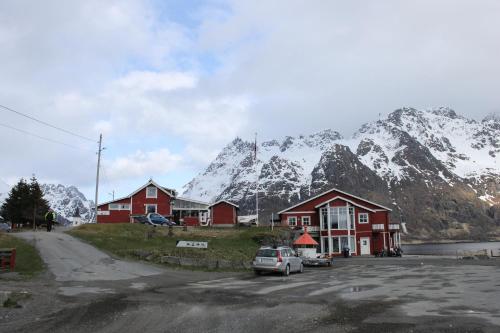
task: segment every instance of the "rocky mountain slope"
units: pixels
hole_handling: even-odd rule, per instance
[[[331,187],[335,187],[393,207],[392,219],[406,221],[413,237],[425,239],[440,238],[480,238],[497,235],[500,230],[500,122],[499,116],[491,115],[480,122],[462,117],[449,108],[418,110],[411,108],[403,108],[393,112],[385,119],[364,125],[349,138],[344,138],[337,132],[329,130],[307,136],[291,137],[259,143],[257,164],[253,163],[253,143],[244,141],[238,138],[231,142],[207,168],[184,187],[184,196],[207,201],[226,199],[239,203],[244,213],[252,213],[255,195],[255,179],[259,176],[260,215],[267,220],[270,214]]]
[[[74,186],[66,186],[58,184],[42,184],[41,187],[44,194],[44,198],[49,201],[50,207],[56,211],[58,215],[62,217],[66,220],[69,220],[73,215],[77,207],[83,220],[91,220],[92,216],[92,208],[94,204],[92,200],[87,200],[83,194]]]

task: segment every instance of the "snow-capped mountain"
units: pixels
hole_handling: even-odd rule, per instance
[[[90,221],[92,217],[92,208],[94,204],[92,200],[87,200],[83,194],[74,186],[66,186],[58,184],[42,184],[41,188],[44,194],[44,198],[48,201],[51,208],[55,210],[57,214],[67,220],[69,220],[74,214],[78,206],[80,216],[84,220]]]
[[[500,204],[500,121],[496,115],[489,116],[480,122],[460,116],[448,108],[421,110],[403,108],[393,112],[385,119],[364,125],[349,138],[344,138],[332,129],[308,136],[291,137],[259,143],[257,164],[253,163],[253,144],[237,138],[224,149],[204,172],[185,185],[183,195],[206,201],[225,199],[237,201],[245,212],[252,213],[256,178],[259,174],[259,197],[262,203],[262,217],[321,191],[334,186],[394,207],[393,218],[406,220],[415,233],[424,237],[431,237],[432,229],[443,231],[442,237],[464,237],[464,232],[475,235],[481,229],[495,224],[496,215],[491,212],[491,205]],[[476,230],[469,229],[461,223],[470,223],[477,226]]]
[[[0,205],[2,204],[7,197],[11,188],[9,185],[2,180],[0,180]]]

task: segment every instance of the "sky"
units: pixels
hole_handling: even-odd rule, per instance
[[[251,141],[256,131],[260,140],[314,133],[331,127],[348,137],[362,125],[403,106],[422,108],[448,106],[467,117],[479,120],[487,114],[500,111],[500,2],[495,0],[469,1],[457,0],[379,1],[222,1],[141,1],[131,0],[41,1],[5,0],[0,2],[0,104],[87,138],[67,134],[0,108],[0,180],[12,186],[21,178],[35,174],[40,181],[76,186],[92,200],[95,183],[97,139],[103,133],[100,202],[110,200],[112,191],[118,197],[127,195],[150,178],[165,186],[179,189],[205,168],[221,149],[237,136]]]

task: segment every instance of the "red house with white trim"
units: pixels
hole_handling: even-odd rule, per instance
[[[237,224],[238,210],[239,206],[235,204],[225,200],[221,200],[216,202],[209,206],[210,212],[210,225],[217,226],[233,226]]]
[[[97,219],[97,223],[126,223],[133,222],[133,217],[147,214],[148,213],[157,213],[167,217],[172,216],[172,206],[175,196],[175,191],[162,187],[150,179],[147,183],[126,197],[103,203],[98,205]]]
[[[307,226],[307,230],[320,245],[321,254],[340,255],[344,247],[349,247],[352,255],[372,255],[384,249],[400,246],[400,225],[388,222],[391,209],[381,205],[339,190],[334,188],[295,205],[278,212],[281,221],[281,225],[295,228]]]

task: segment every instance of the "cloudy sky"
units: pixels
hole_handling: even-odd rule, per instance
[[[361,125],[402,106],[425,107],[450,106],[463,115],[476,119],[500,110],[500,2],[496,0],[468,1],[453,0],[385,1],[139,1],[131,0],[41,1],[5,0],[0,2],[0,104],[97,141],[100,132],[104,137],[101,201],[110,199],[109,193],[114,189],[117,196],[125,195],[152,177],[163,185],[180,188],[200,171],[236,135],[250,140],[256,131],[262,139],[310,133],[333,127],[347,137]],[[96,143],[60,132],[0,108],[0,180],[13,185],[21,176],[28,177],[34,172],[41,181],[76,185],[92,199],[95,177]],[[59,142],[50,142],[30,135],[26,132]]]

